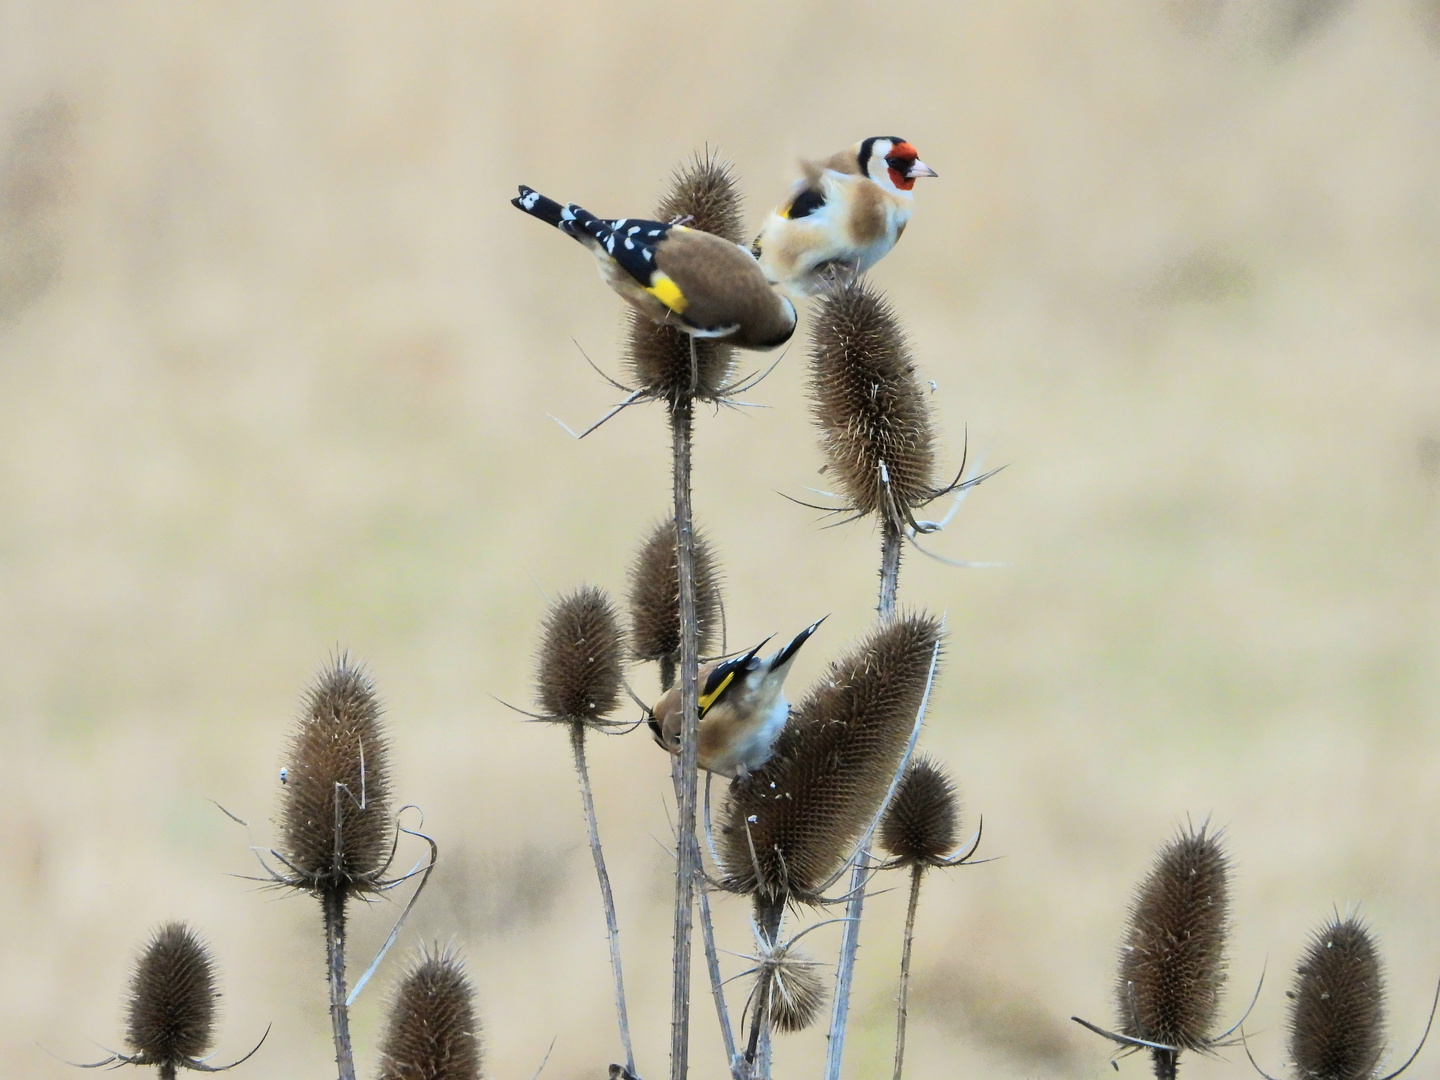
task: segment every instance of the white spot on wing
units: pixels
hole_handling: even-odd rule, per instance
[[[529,211],[534,209],[540,199],[540,195],[537,191],[531,190],[525,195],[520,200],[521,205],[525,210]]]

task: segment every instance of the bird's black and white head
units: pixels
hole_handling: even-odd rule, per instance
[[[917,178],[938,176],[936,172],[920,160],[915,147],[903,138],[896,136],[878,136],[865,139],[857,146],[857,164],[859,171],[887,190],[907,193],[911,191]]]

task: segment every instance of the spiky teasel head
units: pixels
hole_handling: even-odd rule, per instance
[[[889,788],[909,740],[942,632],[939,619],[918,614],[903,616],[876,628],[826,673],[793,711],[776,743],[773,757],[760,769],[732,784],[725,807],[720,842],[721,863],[731,889],[765,898],[814,902],[871,822]]]
[[[656,324],[642,316],[632,314],[629,329],[628,363],[638,388],[648,397],[676,401],[692,395],[705,401],[722,397],[732,372],[734,351],[731,346],[711,340],[695,339],[696,359],[692,386],[691,338],[677,330]],[[693,229],[708,232],[738,244],[743,242],[744,219],[741,195],[731,163],[708,150],[676,168],[656,211],[656,219],[665,222],[680,220]]]
[[[818,963],[792,945],[783,944],[771,950],[764,951],[757,972],[757,987],[766,986],[768,977],[768,998],[770,1022],[774,1030],[784,1033],[800,1032],[811,1026],[826,1005],[827,994]]]
[[[481,1074],[481,1031],[473,1006],[473,992],[459,959],[448,950],[436,953],[424,952],[398,984],[392,998],[380,1055],[380,1080],[478,1080]]]
[[[953,783],[937,763],[927,758],[920,758],[911,762],[881,823],[878,835],[881,846],[893,857],[893,865],[908,866],[919,864],[934,866],[946,865],[955,849],[960,823],[960,805]]]
[[[673,684],[680,657],[681,639],[678,566],[673,519],[657,523],[641,547],[630,570],[629,606],[631,621],[630,643],[633,655],[641,661],[659,661],[662,689],[668,690]],[[719,566],[712,548],[702,532],[696,528],[693,538],[696,606],[699,656],[711,655],[719,651],[722,625],[722,599]]]
[[[280,819],[284,872],[276,875],[277,883],[323,894],[355,895],[379,890],[393,851],[394,822],[390,807],[389,746],[381,721],[381,708],[366,672],[343,655],[332,661],[305,695],[302,714],[290,741],[287,766],[284,771]]]
[[[818,301],[811,327],[809,388],[812,415],[818,427],[827,476],[854,514],[880,514],[902,527],[912,508],[928,503],[943,491],[935,482],[935,451],[930,412],[902,326],[888,300],[861,279],[838,284]]]
[[[1366,1080],[1374,1075],[1384,1050],[1384,987],[1381,960],[1368,929],[1357,918],[1336,916],[1315,930],[1299,963],[1290,997],[1292,1002],[1289,1029],[1289,1052],[1300,1080]]]
[[[1181,1050],[1205,1050],[1210,1044],[1226,974],[1225,946],[1229,927],[1229,860],[1217,835],[1211,835],[1203,824],[1198,831],[1188,826],[1161,849],[1151,870],[1135,894],[1120,959],[1116,998],[1121,1034]],[[1168,1065],[1173,1072],[1173,1053]]]
[[[125,1058],[129,1063],[158,1066],[173,1077],[175,1068],[192,1067],[205,1057],[213,1044],[217,993],[214,964],[205,944],[187,924],[175,920],[159,927],[145,946],[132,977],[129,990],[126,1041],[132,1053]]]
[[[606,718],[619,706],[623,684],[624,636],[614,604],[601,588],[588,585],[557,598],[545,616],[536,669],[536,696],[546,719],[602,728],[609,724]]]

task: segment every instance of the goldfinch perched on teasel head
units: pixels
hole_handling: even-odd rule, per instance
[[[574,203],[564,206],[523,185],[513,205],[568,234],[589,248],[597,259],[602,277],[621,297],[654,322],[673,327],[693,337],[716,338],[742,348],[764,350],[779,346],[791,338],[796,325],[795,305],[773,291],[753,256],[743,248],[717,236],[683,226],[639,219],[601,220]]]
[[[796,184],[787,200],[771,213],[751,248],[768,280],[803,295],[821,292],[838,273],[852,277],[868,270],[891,250],[906,227],[912,211],[914,181],[921,177],[935,177],[936,172],[919,160],[916,149],[900,137],[870,137],[824,161],[804,164],[805,176]]]
[[[788,718],[790,707],[782,688],[797,652],[825,619],[809,626],[767,660],[757,657],[764,641],[743,655],[703,665],[699,671],[699,726],[698,763],[700,768],[730,778],[742,777],[764,765],[771,757],[773,745]],[[679,754],[682,715],[680,686],[675,686],[659,700],[648,722],[657,743],[674,754]]]

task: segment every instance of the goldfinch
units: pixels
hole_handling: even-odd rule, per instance
[[[656,323],[672,326],[694,337],[721,339],[737,347],[767,351],[788,341],[796,327],[795,305],[772,289],[751,252],[716,236],[678,224],[636,219],[601,220],[574,203],[564,206],[521,184],[513,205],[581,242],[596,256],[603,279],[625,300]]]
[[[803,296],[822,291],[837,273],[852,276],[865,272],[893,249],[912,214],[914,180],[938,174],[920,160],[914,147],[901,137],[869,137],[819,163],[804,163],[805,176],[793,188],[788,198],[771,213],[751,248],[768,280]]]
[[[699,728],[698,761],[700,768],[730,778],[742,777],[764,765],[771,757],[773,745],[788,718],[790,707],[782,689],[797,652],[820,625],[823,618],[796,635],[784,648],[765,660],[757,656],[769,638],[746,653],[727,660],[708,663],[699,669]],[[679,754],[682,713],[680,688],[675,686],[658,701],[648,722],[657,744],[674,754]]]

